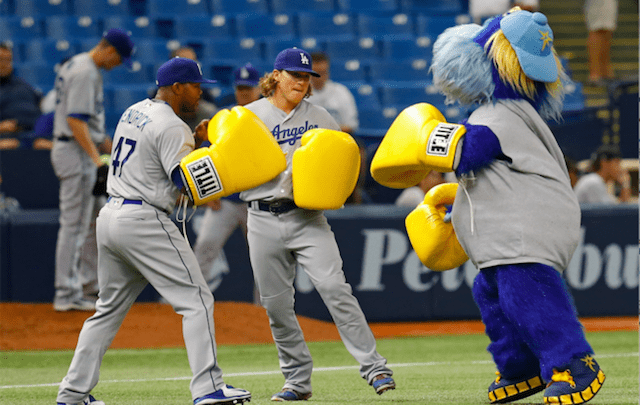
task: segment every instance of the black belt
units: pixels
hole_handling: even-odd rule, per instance
[[[299,208],[294,201],[290,200],[276,200],[278,201],[269,202],[255,201],[258,209],[264,211],[269,212],[275,215],[282,214],[290,211],[294,209]],[[252,206],[252,202],[248,202],[250,208]]]
[[[55,137],[55,141],[56,140],[64,142],[68,142],[73,140],[74,138],[71,136],[61,135],[63,136],[59,136]]]

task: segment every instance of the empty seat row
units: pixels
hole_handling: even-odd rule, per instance
[[[108,0],[1,0],[0,5],[0,13],[27,16],[43,15],[47,16],[60,15],[94,16],[115,15],[145,15],[163,17],[178,15],[201,15],[221,13],[242,14],[250,13],[255,14],[282,13],[300,11],[325,12],[374,12],[379,13],[410,12],[425,12],[443,14],[453,14],[466,12],[468,2],[460,0]]]
[[[213,16],[192,16],[176,15],[166,19],[126,16],[110,16],[105,18],[66,16],[32,17],[0,16],[0,37],[16,41],[28,39],[43,38],[63,39],[100,37],[103,31],[112,28],[120,28],[130,31],[134,38],[197,39],[211,41],[225,40],[231,38],[276,38],[285,39],[302,38],[313,38],[321,40],[352,39],[362,37],[376,39],[410,39],[423,36],[435,37],[448,27],[470,21],[470,17],[464,14],[455,16],[430,16],[423,14],[397,14],[390,16],[380,16],[365,14],[317,14],[305,12],[287,14],[259,15],[253,14],[234,16],[221,14]]]

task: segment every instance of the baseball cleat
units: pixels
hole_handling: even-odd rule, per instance
[[[250,392],[229,385],[225,385],[220,389],[214,392],[198,398],[194,400],[194,405],[216,404],[225,405],[241,404],[245,402],[249,402],[251,400],[251,396]]]
[[[83,401],[76,404],[69,404],[65,403],[57,402],[57,405],[104,405],[106,404],[102,401],[97,400],[91,395],[88,396],[88,397],[83,400]]]
[[[375,376],[371,384],[375,390],[378,395],[380,395],[386,391],[395,389],[396,387],[395,381],[393,379],[390,374],[382,374]]]
[[[541,391],[545,388],[541,377],[537,375],[526,378],[504,379],[499,372],[495,371],[498,376],[494,382],[492,382],[488,389],[488,396],[491,403],[505,403],[510,402],[530,396]]]
[[[300,393],[292,389],[288,388],[283,388],[281,391],[275,394],[271,397],[271,401],[280,402],[288,401],[292,401],[307,400],[312,396],[312,392],[306,393]]]
[[[86,299],[82,298],[71,302],[65,303],[54,303],[54,310],[58,312],[66,312],[71,310],[86,311],[95,311],[95,303]]]
[[[597,394],[605,380],[605,375],[595,360],[591,355],[587,354],[584,358],[575,358],[569,363],[569,367],[565,370],[559,371],[555,369],[551,381],[548,385],[544,393],[544,404],[581,404],[590,400]]]

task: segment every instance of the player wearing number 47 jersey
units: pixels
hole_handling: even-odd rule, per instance
[[[143,289],[150,283],[183,318],[183,335],[193,377],[190,386],[194,404],[237,404],[250,400],[251,393],[225,384],[218,364],[213,320],[213,297],[206,284],[193,252],[169,216],[182,188],[178,164],[206,137],[208,122],[204,121],[196,128],[195,139],[188,126],[178,115],[195,111],[201,94],[200,83],[212,83],[203,78],[198,64],[190,59],[174,58],[162,65],[157,72],[158,93],[155,99],[147,99],[133,105],[123,113],[115,133],[108,182],[109,202],[101,209],[97,222],[99,296],[95,314],[86,321],[80,333],[76,350],[67,375],[60,385],[57,401],[58,405],[81,404],[105,405],[89,394],[98,382],[99,368],[103,357],[129,309]]]

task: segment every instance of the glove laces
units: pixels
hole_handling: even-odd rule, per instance
[[[182,225],[182,230],[183,236],[188,244],[190,245],[187,233],[186,227],[186,223],[190,221],[195,214],[198,206],[194,206],[193,212],[187,218],[187,212],[189,199],[186,195],[181,195],[178,204],[178,209],[176,213],[176,221]]]

